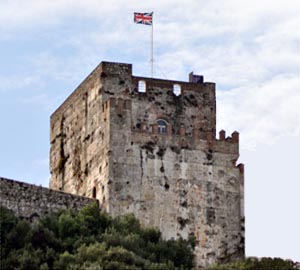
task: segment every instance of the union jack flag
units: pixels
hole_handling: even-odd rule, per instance
[[[134,16],[134,22],[138,24],[152,25],[152,22],[153,12],[149,13],[136,13],[135,11]]]

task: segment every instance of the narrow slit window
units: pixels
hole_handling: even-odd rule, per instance
[[[95,200],[96,197],[96,187],[93,187],[92,196]]]
[[[138,92],[145,93],[146,91],[146,82],[142,80],[138,82]]]
[[[179,96],[181,93],[181,86],[178,84],[174,84],[173,87],[173,93],[177,96]]]

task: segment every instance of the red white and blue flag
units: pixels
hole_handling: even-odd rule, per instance
[[[153,12],[149,13],[139,13],[135,12],[134,15],[134,23],[148,25],[152,25]]]

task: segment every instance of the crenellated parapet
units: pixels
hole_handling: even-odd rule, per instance
[[[103,114],[106,118],[108,113],[110,113],[110,119],[114,118],[114,114],[117,120],[123,119],[127,118],[127,121],[122,121],[122,128],[124,129],[124,123],[130,124],[129,128],[132,134],[132,140],[138,142],[144,142],[151,140],[158,144],[179,145],[187,149],[203,149],[208,147],[214,151],[222,153],[230,153],[239,155],[239,133],[235,131],[231,135],[226,137],[226,133],[223,129],[219,133],[219,138],[215,138],[213,131],[204,131],[200,128],[193,128],[191,132],[187,132],[188,128],[182,124],[180,126],[177,130],[173,128],[172,124],[167,124],[164,132],[163,133],[159,131],[158,124],[152,121],[144,121],[137,125],[131,124],[135,121],[132,118],[132,107],[134,103],[131,99],[115,98],[109,98],[103,105]],[[110,123],[114,125],[117,123]]]
[[[226,137],[226,134],[224,130],[221,130],[219,133],[219,139],[217,139],[216,138],[214,147],[215,151],[223,153],[236,153],[238,156],[239,152],[239,133],[235,131],[229,136]]]
[[[209,82],[203,82],[203,81],[195,83],[196,82],[189,82],[170,80],[166,80],[154,78],[140,77],[136,76],[132,76],[132,83],[134,92],[136,92],[140,94],[144,93],[148,93],[152,91],[156,88],[159,89],[164,89],[164,91],[170,91],[169,94],[174,93],[174,95],[178,96],[183,94],[187,94],[194,91],[199,91],[207,95],[206,98],[213,98],[215,89],[215,83]]]

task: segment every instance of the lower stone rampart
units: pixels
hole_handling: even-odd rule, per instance
[[[0,177],[0,206],[3,206],[11,210],[19,217],[27,219],[31,221],[36,218],[51,213],[56,212],[61,209],[73,209],[77,210],[96,201],[95,199],[85,197],[48,189],[43,187],[3,178]]]

